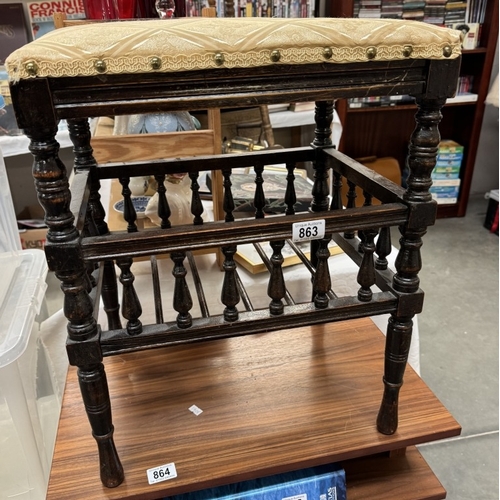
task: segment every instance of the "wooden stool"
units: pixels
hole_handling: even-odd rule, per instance
[[[427,226],[435,222],[436,206],[429,192],[440,138],[438,130],[441,108],[456,90],[461,50],[459,32],[417,22],[349,19],[187,18],[170,21],[137,21],[82,25],[56,30],[12,53],[7,62],[12,98],[19,125],[30,139],[35,183],[48,228],[46,254],[49,266],[60,280],[65,297],[64,311],[68,321],[68,352],[70,363],[79,367],[78,375],[83,399],[99,450],[102,482],[108,487],[118,486],[125,477],[115,446],[103,356],[150,348],[257,333],[391,312],[387,333],[384,391],[377,422],[380,433],[395,433],[398,420],[398,400],[410,344],[413,316],[422,310],[423,294],[419,287],[420,249]],[[164,150],[165,160],[96,164],[90,145],[89,117],[139,113],[262,105],[316,100],[316,135],[311,147],[200,157],[176,158],[175,150]],[[339,98],[409,94],[417,99],[416,128],[409,141],[408,188],[404,189],[332,148],[330,136],[334,101]],[[273,251],[268,260],[270,307],[255,311],[239,280],[234,259],[238,244],[270,241]],[[312,277],[310,301],[297,304],[286,288],[281,265],[285,240],[311,240],[311,261],[303,260]],[[220,246],[224,255],[224,278],[220,292],[223,309],[219,314],[209,315],[190,251]],[[158,184],[160,228],[138,230],[129,184],[130,176],[154,175]],[[191,180],[193,224],[171,227],[165,174],[187,172]],[[357,295],[338,298],[330,277],[328,244],[332,238],[359,266]],[[221,170],[224,184],[224,221],[204,222],[197,178],[201,170]],[[255,173],[255,218],[235,221],[230,169],[253,166]],[[109,233],[100,199],[100,180],[118,178],[122,186],[127,232]],[[265,217],[265,164],[287,164],[286,214]],[[142,322],[144,304],[134,289],[133,258],[151,256],[156,321],[149,325]],[[294,164],[312,160],[315,172],[310,212],[295,213]],[[156,255],[171,255],[176,318],[164,321]],[[55,137],[60,119],[67,119],[75,155],[75,177],[70,189]],[[343,178],[364,191],[364,207],[343,209],[340,193]],[[399,226],[402,234],[395,275],[386,269],[390,226]],[[200,317],[194,317],[184,262],[187,255],[200,300]],[[96,319],[101,296],[110,324],[105,331]],[[120,318],[114,263],[119,267],[123,292]],[[329,199],[328,174],[332,171],[334,190]],[[381,205],[370,203],[376,197]]]

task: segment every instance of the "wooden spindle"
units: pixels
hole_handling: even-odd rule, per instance
[[[260,164],[256,164],[254,167],[256,188],[255,191],[254,196],[255,218],[257,219],[265,217],[264,208],[266,204],[266,201],[263,186],[264,181],[263,177],[264,165]]]
[[[171,227],[171,223],[169,219],[171,215],[171,211],[166,197],[165,176],[164,174],[154,175],[157,183],[158,205],[157,212],[159,217],[161,221],[161,229],[167,229]]]
[[[191,182],[192,197],[191,202],[191,212],[194,216],[193,223],[195,225],[199,225],[203,224],[203,220],[201,216],[203,212],[203,205],[199,193],[199,189],[200,187],[197,181],[199,174],[198,172],[190,172],[189,175]]]
[[[193,303],[186,280],[187,271],[183,264],[185,257],[185,252],[172,252],[170,256],[174,263],[174,267],[172,273],[175,279],[173,302],[173,308],[178,314],[176,320],[178,328],[189,328],[192,324],[192,318],[190,313]]]
[[[351,181],[347,180],[348,187],[348,191],[346,196],[347,198],[346,209],[355,208],[356,204],[356,196],[357,198],[356,189],[356,184]],[[343,236],[347,239],[353,239],[355,235],[354,231],[346,231]]]
[[[119,314],[120,306],[118,299],[118,293],[117,280],[115,266],[113,261],[105,261],[103,267],[103,281],[101,290],[101,294],[103,301],[104,310],[107,316],[108,324],[108,329],[121,329],[122,327]]]
[[[392,249],[391,238],[391,232],[390,227],[382,227],[379,233],[376,245],[376,253],[377,257],[375,263],[375,268],[379,270],[386,270],[388,266],[387,256],[390,255]]]
[[[260,243],[254,243],[253,245],[259,256],[269,272],[270,274],[272,271],[272,265],[271,261]],[[284,298],[287,305],[294,305],[295,301],[287,289],[285,287],[285,294]]]
[[[286,291],[282,268],[282,266],[284,259],[282,254],[282,250],[284,246],[284,240],[270,242],[270,246],[272,247],[273,251],[270,261],[271,265],[270,276],[267,290],[268,296],[272,299],[269,305],[269,310],[272,315],[278,315],[283,314],[284,308],[283,299],[285,295]]]
[[[373,295],[371,288],[375,283],[376,279],[373,254],[374,254],[375,248],[374,239],[377,234],[377,231],[372,229],[363,230],[364,239],[362,247],[363,247],[363,258],[358,272],[357,281],[361,288],[358,291],[358,298],[360,301],[367,302],[371,300]]]
[[[91,133],[88,118],[67,120],[69,136],[73,144],[74,160],[74,166],[75,170],[86,169],[90,170],[90,190],[88,210],[91,214],[99,235],[109,234],[109,230],[105,218],[106,213],[101,203],[100,189],[101,185],[97,173],[97,163],[93,155],[93,150],[91,146]]]
[[[333,172],[332,198],[330,206],[330,210],[340,210],[343,208],[341,192],[342,186],[342,178],[341,174],[337,172]]]
[[[234,260],[234,255],[236,252],[236,246],[229,246],[221,248],[225,258],[223,263],[224,277],[221,295],[221,302],[226,306],[223,313],[226,321],[231,322],[236,321],[239,316],[236,306],[240,300],[235,273],[236,275],[236,264]]]
[[[117,264],[121,271],[120,278],[120,282],[123,286],[122,295],[122,316],[128,320],[126,327],[128,335],[136,335],[142,332],[142,324],[139,319],[142,314],[142,308],[137,294],[133,285],[135,278],[131,270],[131,268],[133,261],[131,258],[117,259]]]
[[[315,107],[315,137],[313,142],[313,146],[318,147],[327,147],[332,145],[331,136],[331,126],[333,119],[333,101],[317,101]],[[312,189],[312,195],[311,210],[315,212],[328,210],[328,197],[329,193],[328,176],[328,172],[324,160],[316,160],[313,162],[314,176],[314,181]]]
[[[358,235],[360,242],[358,246],[358,251],[361,253],[365,252],[364,251],[364,244],[366,240],[366,237],[363,230],[359,230]],[[364,207],[371,206],[373,197],[371,194],[366,191],[363,191],[364,201],[363,205]]]
[[[296,195],[295,186],[294,182],[295,178],[294,172],[296,165],[295,163],[286,163],[287,174],[287,178],[286,176],[287,184],[284,200],[286,205],[285,215],[294,215],[295,211],[294,206],[297,200]]]
[[[223,177],[223,186],[224,190],[223,203],[223,209],[225,213],[225,221],[230,222],[234,221],[234,217],[233,213],[235,206],[233,197],[231,189],[232,184],[231,181],[231,169],[225,169],[222,171]]]
[[[152,274],[153,289],[154,301],[156,324],[162,324],[164,321],[162,302],[161,293],[160,281],[158,268],[157,257],[153,255],[150,259]]]
[[[129,187],[130,179],[129,177],[123,177],[118,180],[122,186],[122,193],[124,204],[124,220],[128,223],[127,227],[127,231],[130,233],[137,232],[138,230],[136,223],[137,215],[131,197],[131,191]]]
[[[331,280],[328,263],[328,259],[331,255],[328,246],[332,236],[327,236],[318,241],[317,263],[313,280],[313,294],[315,307],[321,309],[327,308],[329,301],[328,293],[331,287]]]

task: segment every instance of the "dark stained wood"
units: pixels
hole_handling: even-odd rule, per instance
[[[74,371],[70,368],[56,444],[47,500],[141,499],[156,499],[168,495],[340,460],[346,468],[349,498],[388,500],[439,498],[416,493],[420,489],[433,491],[438,484],[418,455],[410,450],[406,457],[387,465],[389,459],[365,459],[358,465],[343,461],[457,435],[461,428],[412,369],[407,370],[401,395],[400,424],[396,435],[384,436],[377,432],[374,422],[381,393],[380,379],[383,368],[383,336],[368,318],[341,323],[287,330],[275,333],[117,356],[105,360],[114,412],[116,443],[127,475],[123,484],[113,489],[103,488],[98,481],[98,463],[87,425],[81,425],[84,413]],[[178,478],[154,485],[147,485],[146,469],[171,462],[175,462]],[[204,412],[196,417],[188,409],[194,403]],[[410,472],[417,461],[415,476]]]
[[[304,64],[133,75],[110,75],[80,78],[34,78],[11,83],[11,92],[19,124],[27,133],[35,160],[33,171],[39,200],[45,211],[48,228],[47,261],[61,282],[68,322],[70,364],[78,366],[82,397],[99,451],[102,484],[116,487],[124,477],[113,439],[114,426],[102,356],[118,356],[108,367],[127,370],[128,387],[113,394],[113,403],[141,416],[131,424],[117,417],[117,434],[132,447],[124,453],[125,483],[115,491],[124,493],[138,479],[140,486],[131,496],[149,498],[166,488],[177,492],[246,478],[339,459],[358,457],[458,433],[458,426],[433,403],[434,399],[425,389],[425,404],[413,406],[421,386],[410,383],[410,398],[397,408],[410,342],[413,316],[422,309],[423,292],[419,289],[420,241],[437,214],[429,193],[430,173],[436,160],[440,107],[455,91],[460,60],[427,61],[409,59],[405,61],[346,64]],[[87,117],[230,107],[264,106],[270,103],[315,100],[315,139],[310,147],[200,157],[193,144],[192,156],[154,159],[98,165],[91,150]],[[338,98],[411,93],[418,103],[417,126],[410,140],[408,189],[402,188],[332,148],[331,133],[334,100]],[[325,238],[312,241],[309,268],[313,277],[313,298],[304,304],[289,300],[281,270],[283,241],[292,238],[294,223],[325,220]],[[224,279],[219,299],[225,307],[223,314],[194,316],[184,260],[187,252],[222,247]],[[141,308],[155,305],[142,302],[134,287],[133,259],[169,254],[173,261],[175,321],[161,322],[159,280],[155,277],[157,323],[143,325]],[[270,242],[273,247],[269,287],[270,307],[254,310],[239,280],[234,257],[238,244]],[[236,397],[219,408],[224,411],[200,445],[200,427],[170,425],[179,408],[201,388],[216,401],[221,391]],[[360,267],[358,295],[337,297],[331,290],[327,243],[334,237]],[[391,313],[386,342],[383,396],[380,380],[381,366],[365,381],[363,361],[373,355],[382,357],[383,347],[359,338],[359,329],[371,330],[368,322],[353,322],[344,336],[336,322],[383,313]],[[129,187],[132,176],[154,175],[158,183],[160,227],[139,229]],[[166,174],[187,172],[192,182],[192,224],[172,226],[164,182]],[[223,221],[204,222],[196,177],[204,169],[223,174]],[[287,214],[267,217],[263,166],[279,163],[288,165]],[[101,179],[120,179],[127,230],[108,233],[98,193]],[[255,218],[235,220],[231,170],[246,167],[255,171]],[[78,175],[77,203],[72,204],[66,169],[58,157],[57,120],[69,118],[77,175],[88,170],[87,183]],[[374,267],[374,236],[379,229],[399,225],[402,235],[395,273]],[[294,213],[293,169],[297,162],[312,161],[314,170],[310,212]],[[179,463],[180,481],[148,489],[144,484],[145,461],[150,468],[172,460]],[[365,206],[342,209],[339,195],[340,175],[365,192]],[[96,297],[92,283],[102,284],[113,330],[101,330],[94,316]],[[253,390],[253,384],[238,396],[240,374],[231,371],[236,359],[245,361],[245,384],[261,377],[269,388]],[[118,301],[111,267],[114,260],[121,271],[122,315],[128,322],[123,329],[117,317]],[[217,456],[219,447],[225,453],[205,468],[199,453]],[[170,346],[168,350],[125,357],[123,353]],[[162,406],[160,421],[146,423],[157,404]],[[329,176],[335,175],[336,197],[329,203]],[[271,360],[273,336],[286,341]],[[135,393],[135,375],[146,383],[137,391],[137,406],[129,400]],[[228,404],[235,405],[236,416],[251,415],[252,420],[233,420]],[[439,426],[429,433],[435,422],[431,408],[440,413]],[[93,278],[96,267],[108,270],[103,277]],[[183,385],[186,372],[198,385]],[[198,362],[210,368],[194,375]],[[201,283],[194,271],[195,286],[200,297]],[[147,443],[140,455],[147,461],[131,455]],[[90,460],[79,456],[79,470]],[[129,366],[126,359],[137,359],[139,365]],[[80,492],[89,498],[89,487],[81,487]],[[74,443],[72,435],[65,435],[66,444]],[[351,243],[338,234],[352,235]],[[78,454],[87,444],[73,447]],[[266,338],[264,351],[257,342]],[[238,311],[240,299],[247,310]],[[371,197],[382,202],[372,207]],[[267,359],[271,365],[253,364]],[[146,399],[156,391],[154,403]],[[376,282],[382,291],[370,290]],[[379,397],[383,399],[376,419]],[[222,358],[213,362],[213,352]],[[288,391],[281,383],[292,383]]]

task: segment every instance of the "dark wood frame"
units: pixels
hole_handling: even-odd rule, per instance
[[[429,192],[439,139],[438,125],[445,100],[454,94],[461,59],[343,64],[279,65],[248,69],[222,69],[163,74],[126,75],[77,78],[31,78],[11,84],[11,92],[18,123],[30,139],[30,150],[34,157],[33,174],[38,197],[45,211],[48,228],[46,254],[50,269],[54,271],[65,295],[64,312],[69,321],[67,347],[70,363],[77,366],[82,396],[99,450],[102,483],[110,488],[121,483],[125,476],[113,441],[113,426],[103,356],[131,351],[261,332],[391,312],[387,333],[384,392],[377,423],[380,433],[394,434],[398,423],[397,403],[409,350],[413,316],[422,310],[423,294],[419,287],[420,247],[427,227],[435,222],[436,206]],[[242,154],[98,165],[92,155],[88,117],[136,113],[262,105],[273,103],[316,100],[316,126],[314,143],[309,147]],[[416,127],[409,141],[408,165],[411,171],[406,191],[332,148],[330,136],[334,101],[339,98],[403,93],[415,96],[417,104]],[[170,227],[167,209],[160,199],[163,223],[159,229],[138,230],[127,181],[134,175],[154,174],[161,185],[164,174],[175,172],[188,172],[193,180],[193,225]],[[280,265],[280,243],[292,237],[291,223],[324,218],[327,237],[312,242],[313,298],[309,304],[283,305],[284,289]],[[169,253],[174,263],[175,290],[174,309],[179,313],[176,322],[141,325],[141,304],[133,286],[134,277],[130,269],[134,258]],[[225,279],[221,301],[227,306],[223,315],[199,319],[190,317],[191,298],[184,278],[184,252],[211,247],[223,247]],[[284,216],[264,217],[261,173],[265,164],[287,163],[292,193],[294,163],[312,160],[315,173],[310,213],[293,214],[293,194],[288,195],[289,209]],[[269,310],[237,312],[239,297],[233,257],[237,243],[257,242],[270,239],[276,246],[270,267]],[[340,298],[330,294],[327,246],[330,236],[360,265],[358,296]],[[196,191],[196,177],[199,170],[219,170],[223,173],[225,221],[204,223],[200,218],[200,201]],[[254,166],[256,173],[256,218],[235,221],[231,211],[230,168]],[[128,232],[109,233],[99,195],[100,179],[118,178],[123,187]],[[55,139],[59,119],[67,119],[75,155],[75,177],[70,190],[66,170],[58,156],[59,146]],[[353,189],[358,185],[365,193],[365,206],[356,208],[349,202],[345,211],[340,202],[340,184],[343,176]],[[399,226],[402,237],[394,275],[386,266],[388,227]],[[122,314],[128,322],[122,329],[113,261],[120,267],[123,287]],[[103,299],[110,329],[104,332],[96,320],[100,295]],[[333,199],[329,201],[328,171],[332,170],[334,181]],[[370,205],[371,197],[381,200],[382,205]],[[175,151],[165,152],[166,157],[175,158]],[[376,248],[374,240],[380,228],[380,237]],[[371,287],[376,284],[381,292],[372,292]],[[357,230],[361,242],[353,237]]]

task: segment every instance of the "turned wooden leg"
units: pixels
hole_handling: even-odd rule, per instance
[[[78,368],[78,375],[81,392],[88,418],[92,428],[92,433],[97,443],[99,455],[101,481],[107,488],[115,487],[122,483],[124,479],[124,475],[123,468],[120,462],[114,442],[113,437],[114,428],[112,424],[111,409],[108,387],[104,367],[102,363]]]
[[[377,427],[380,433],[391,435],[396,431],[398,424],[398,402],[400,389],[403,384],[403,378],[410,347],[413,323],[411,318],[399,318],[394,315],[388,321],[384,372],[384,391],[381,405],[377,419]]]
[[[422,310],[423,293],[419,289],[420,282],[418,274],[422,266],[420,250],[422,245],[422,238],[428,226],[434,223],[436,214],[436,204],[428,190],[432,184],[431,173],[436,163],[440,137],[438,126],[441,116],[440,110],[446,101],[417,97],[416,127],[411,137],[407,162],[409,169],[408,187],[403,197],[413,213],[408,221],[399,228],[402,236],[400,240],[400,249],[395,263],[396,273],[393,278],[393,288],[398,294],[398,309],[389,319],[386,342],[384,377],[384,392],[377,420],[378,431],[385,434],[393,434],[398,429],[398,398],[409,353],[413,323],[412,318]]]
[[[57,129],[56,122],[46,126],[26,127],[25,132],[30,139],[30,150],[34,156],[33,173],[38,199],[45,212],[45,221],[48,227],[45,251],[49,267],[60,281],[64,297],[64,313],[68,321],[67,330],[68,334],[67,349],[70,364],[80,367],[80,384],[83,398],[93,434],[98,443],[101,465],[101,479],[106,486],[116,486],[124,480],[123,471],[113,441],[113,427],[111,419],[110,401],[105,377],[99,340],[99,330],[93,315],[94,305],[89,293],[90,289],[86,265],[83,259],[80,244],[80,235],[74,224],[74,217],[70,209],[71,196],[65,167],[58,155],[59,145],[55,139]],[[40,89],[34,88],[33,92],[37,94]]]

